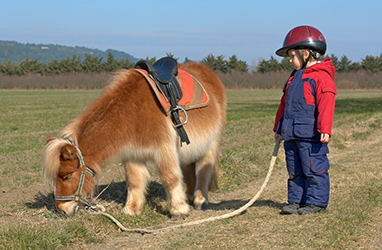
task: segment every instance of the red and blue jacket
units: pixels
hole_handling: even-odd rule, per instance
[[[320,142],[320,134],[326,133],[331,135],[335,103],[336,88],[334,82],[335,70],[331,59],[325,59],[309,67],[297,71],[288,81],[277,112],[273,131],[281,135],[282,140],[300,140]]]

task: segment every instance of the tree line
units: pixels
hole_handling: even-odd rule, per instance
[[[349,60],[347,56],[343,55],[340,59],[333,54],[323,57],[325,58],[331,58],[334,66],[337,72],[342,72],[361,71],[361,70],[374,73],[382,71],[382,55],[374,57],[375,56],[367,56],[359,62],[353,62]],[[258,72],[267,72],[288,71],[292,71],[293,69],[288,57],[283,58],[280,62],[271,56],[270,60],[261,60],[256,68]]]
[[[0,64],[0,73],[11,76],[16,75],[23,75],[33,73],[44,75],[50,75],[67,73],[72,72],[113,72],[122,69],[129,69],[134,68],[135,64],[136,63],[130,62],[128,58],[120,60],[115,59],[111,52],[109,52],[106,60],[103,60],[103,57],[92,56],[88,54],[85,57],[83,61],[80,56],[74,56],[59,60],[55,59],[46,65],[36,60],[25,59],[21,63],[17,64],[11,63],[10,61]],[[246,62],[237,59],[235,55],[231,56],[229,60],[225,60],[223,55],[215,57],[214,55],[210,54],[201,61],[214,70],[224,72],[238,71],[245,72],[249,70]],[[156,57],[148,58],[144,59],[152,64],[157,60]],[[172,57],[178,61],[179,59],[174,57],[170,52],[166,55]],[[184,63],[192,61],[186,57]]]
[[[128,58],[120,60],[115,59],[111,52],[109,52],[106,60],[103,60],[103,57],[92,56],[87,54],[83,60],[78,56],[74,56],[59,60],[54,59],[49,64],[44,64],[36,60],[25,59],[21,63],[17,64],[11,63],[10,61],[0,64],[0,73],[7,75],[23,75],[33,73],[44,75],[50,75],[67,73],[72,72],[113,72],[122,69],[129,69],[134,68],[135,63],[129,61]],[[367,56],[359,62],[353,62],[345,56],[339,58],[332,54],[329,56],[325,56],[325,58],[331,58],[335,67],[337,72],[342,72],[359,71],[361,70],[374,73],[382,71],[382,54],[379,56]],[[249,68],[246,62],[238,59],[236,55],[233,55],[227,59],[223,55],[217,56],[210,54],[200,61],[214,70],[222,73],[239,72],[248,72]],[[280,72],[285,71],[289,72],[293,70],[292,66],[288,58],[283,58],[280,62],[272,56],[269,60],[260,60],[257,66],[254,66],[254,70],[261,73],[270,72]],[[156,57],[148,58],[144,59],[152,64],[156,61]],[[179,59],[174,57],[170,52],[166,55],[172,57],[178,61]],[[186,57],[184,63],[192,61]]]
[[[133,68],[135,64],[130,62],[127,58],[120,60],[115,60],[113,56],[110,51],[107,58],[104,62],[102,57],[93,57],[89,54],[85,55],[85,59],[83,61],[80,56],[74,56],[59,60],[54,59],[49,64],[44,64],[36,60],[25,59],[19,64],[14,64],[8,61],[0,65],[0,73],[8,75],[22,75],[26,74],[33,73],[44,75],[50,75],[67,73],[72,72],[110,72],[114,71],[118,69],[126,69]]]

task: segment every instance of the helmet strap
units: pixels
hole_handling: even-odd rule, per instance
[[[319,60],[319,59],[321,55],[317,52],[312,50],[309,50],[310,54],[315,60]]]
[[[309,50],[309,55],[307,59],[304,59],[304,58],[301,54],[299,49],[297,49],[295,50],[297,55],[300,59],[302,63],[302,65],[301,69],[305,68],[311,56],[311,52]]]

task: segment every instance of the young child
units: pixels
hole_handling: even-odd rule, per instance
[[[336,88],[334,81],[335,70],[331,58],[319,62],[319,57],[326,53],[326,41],[321,32],[312,26],[300,26],[292,29],[285,38],[282,48],[276,51],[277,56],[289,57],[294,69],[284,88],[282,98],[276,116],[274,130],[276,139],[280,137],[284,140],[287,168],[289,174],[288,185],[288,204],[281,208],[281,214],[310,214],[320,212],[324,212],[328,204],[330,187],[328,170],[330,165],[327,156],[329,152],[328,145],[331,134],[335,103]]]

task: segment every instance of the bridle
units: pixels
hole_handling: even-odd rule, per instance
[[[81,151],[77,145],[69,139],[68,138],[64,139],[70,144],[75,147],[77,155],[81,168],[85,167],[86,170],[81,172],[79,183],[77,190],[74,195],[66,196],[57,196],[56,193],[56,185],[55,185],[54,189],[55,200],[58,201],[73,201],[84,204],[85,206],[90,207],[90,208],[95,206],[95,204],[90,202],[86,197],[82,196],[82,191],[85,179],[86,174],[89,174],[93,179],[96,173],[85,165]]]

